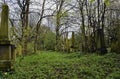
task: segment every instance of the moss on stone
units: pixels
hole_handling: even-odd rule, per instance
[[[7,4],[3,4],[2,7],[2,11],[1,15],[2,13],[1,17],[0,32],[0,70],[6,70],[10,69],[11,65],[11,60],[14,59],[14,58],[15,57],[10,55],[14,55],[14,51],[13,50],[15,49],[12,49],[12,46],[9,40],[9,35],[8,28],[9,30],[8,26],[9,12],[9,8]]]
[[[9,13],[9,9],[8,5],[4,4],[2,6],[2,12],[1,19],[0,32],[0,40],[9,40],[9,38],[8,35],[9,37],[8,32],[8,21]]]

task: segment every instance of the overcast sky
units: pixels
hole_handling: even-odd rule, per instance
[[[21,12],[18,10],[20,10],[16,2],[16,0],[6,0],[8,5],[9,5],[10,11],[10,17],[12,18],[16,18],[17,19],[21,17],[19,16],[20,14],[16,12]],[[34,12],[38,12],[40,13],[41,8],[43,1],[44,0],[31,0],[32,4],[30,6],[30,11],[33,11],[34,9]],[[45,10],[46,8],[45,13],[45,15],[49,15],[53,12],[56,6],[53,1],[49,0],[45,0],[47,1],[45,5]],[[73,28],[70,28],[67,30],[72,31],[74,30],[75,31],[79,29],[75,27],[77,25],[73,25]],[[43,24],[48,25],[48,22],[47,19],[43,19]],[[33,17],[37,14],[33,13],[31,17]],[[0,3],[3,3],[3,0],[0,0]],[[36,21],[37,23],[37,21],[39,17],[35,19]],[[55,30],[55,26],[53,25],[52,26]],[[69,33],[69,38],[71,35],[71,33]],[[49,23],[50,26],[52,24],[50,23]],[[64,10],[66,8],[65,6]],[[73,0],[69,0],[71,1]],[[53,10],[51,10],[52,8]]]

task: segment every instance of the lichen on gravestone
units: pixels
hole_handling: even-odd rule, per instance
[[[9,40],[8,29],[8,22],[9,12],[9,8],[7,4],[3,4],[2,7],[1,19],[0,32],[0,41],[5,40]]]
[[[8,26],[9,10],[9,8],[7,4],[3,4],[2,7],[1,19],[0,30],[0,70],[7,71],[12,68],[10,67],[13,65],[11,65],[14,53],[13,45],[10,43],[8,29],[9,29]]]

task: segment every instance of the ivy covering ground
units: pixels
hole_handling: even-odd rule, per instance
[[[2,73],[1,71],[1,78],[6,79],[120,79],[120,54],[110,53],[107,54],[103,56],[101,56],[94,54],[90,54],[84,55],[79,53],[75,53],[67,54],[54,52],[42,51],[36,55],[32,55],[24,57],[25,58],[21,57],[17,58],[15,66],[15,71],[11,73],[12,72],[6,73]]]

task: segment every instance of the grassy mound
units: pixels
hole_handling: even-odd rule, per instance
[[[82,55],[82,54],[77,53],[65,54],[61,53],[53,52],[42,51],[36,55],[27,56],[23,58],[19,57],[16,62],[15,67],[15,72],[11,74],[12,73],[4,73],[3,77],[6,79],[120,79],[120,54],[118,54],[110,53],[103,56],[99,56],[95,54]]]

